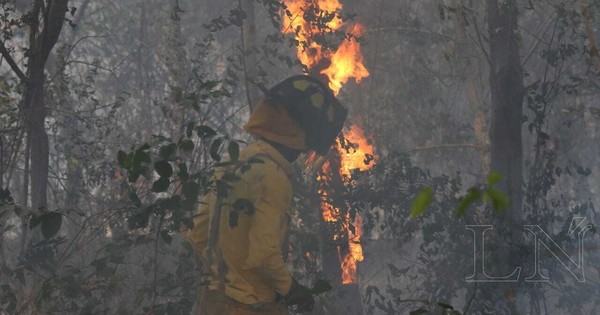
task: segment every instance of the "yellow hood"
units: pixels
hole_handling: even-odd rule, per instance
[[[256,107],[252,113],[249,120],[243,128],[248,132],[255,135],[277,143],[287,147],[304,151],[308,149],[305,140],[305,133],[298,123],[293,120],[284,106],[271,101],[271,103],[263,99]]]

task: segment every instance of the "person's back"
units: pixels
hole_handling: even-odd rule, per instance
[[[218,239],[223,261],[226,265],[224,291],[227,296],[239,302],[250,305],[257,305],[275,302],[277,292],[286,293],[290,289],[291,279],[280,253],[282,242],[286,234],[289,218],[289,211],[292,195],[292,189],[289,177],[291,173],[291,164],[267,142],[259,140],[250,145],[239,154],[240,166],[247,165],[248,168],[239,166],[230,170],[240,178],[230,184],[227,197],[223,199]],[[194,229],[188,233],[188,238],[193,247],[207,258],[206,247],[209,235],[209,226],[216,197],[216,191],[209,193],[197,216]],[[213,264],[210,289],[217,290],[219,285],[217,264]],[[225,171],[218,170],[215,180]]]

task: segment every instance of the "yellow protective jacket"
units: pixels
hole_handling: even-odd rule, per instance
[[[250,145],[240,153],[239,161],[246,161],[256,156],[265,163],[252,163],[250,169],[245,172],[237,171],[242,180],[235,182],[222,206],[218,242],[226,268],[225,279],[225,294],[241,303],[252,304],[275,301],[276,293],[286,295],[291,286],[291,276],[285,265],[281,252],[282,245],[289,223],[289,213],[292,197],[292,185],[289,177],[292,171],[291,165],[279,152],[266,142],[259,140]],[[216,198],[216,192],[211,192],[205,198],[194,221],[194,228],[187,233],[186,237],[197,253],[206,259],[208,254],[206,249],[209,237],[209,222]],[[232,204],[239,198],[251,201],[254,209],[253,214],[240,213],[237,226],[231,228],[228,223]],[[214,260],[211,267],[211,289],[218,289],[218,276],[217,267],[218,261]]]

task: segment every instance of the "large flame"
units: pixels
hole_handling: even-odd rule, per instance
[[[331,15],[331,20],[326,23],[325,27],[331,30],[337,30],[344,24],[339,15],[343,5],[337,0],[285,0],[286,10],[282,22],[282,33],[295,33],[295,39],[300,43],[297,54],[298,58],[303,64],[309,68],[316,64],[320,60],[324,57],[324,53],[323,49],[319,44],[312,40],[312,36],[323,31],[317,24],[311,21],[311,16],[317,14],[322,17],[326,14]]]
[[[352,77],[358,83],[370,74],[362,62],[364,58],[361,51],[360,44],[356,39],[364,33],[364,27],[359,23],[348,25],[346,32],[351,35],[343,41],[335,52],[320,46],[312,37],[323,32],[323,27],[312,21],[315,15],[322,18],[326,16],[330,18],[325,24],[325,31],[332,31],[339,30],[344,24],[339,14],[343,5],[337,0],[285,0],[284,3],[287,8],[282,20],[282,33],[295,33],[295,39],[299,42],[297,54],[299,60],[309,69],[323,59],[330,60],[330,66],[320,72],[328,77],[330,87],[337,96],[342,86]]]
[[[342,274],[341,276],[343,284],[357,283],[357,265],[364,259],[360,240],[363,233],[362,224],[362,218],[357,212],[352,219],[349,213],[342,217],[341,211],[329,202],[329,192],[322,188],[319,192],[321,199],[321,207],[323,220],[326,222],[340,222],[348,236],[348,252],[343,253],[339,247],[337,252],[340,256]],[[350,176],[352,170],[366,170],[372,167],[376,158],[373,147],[368,140],[363,130],[355,124],[344,133],[344,137],[350,145],[346,145],[338,144],[337,148],[340,158],[340,168],[335,170],[346,184],[351,184]],[[333,170],[329,162],[325,162],[321,168],[321,172],[317,179],[321,183],[330,183]],[[334,235],[333,239],[338,240],[341,235]]]
[[[356,38],[360,37],[364,32],[364,27],[358,23],[351,26],[347,32],[353,36],[343,41],[335,53],[331,57],[331,65],[320,73],[327,75],[329,79],[329,86],[337,96],[343,85],[347,82],[349,78],[353,77],[358,84],[361,80],[370,75],[363,63],[363,56],[360,48],[360,44]]]
[[[330,48],[320,46],[319,41],[315,39],[325,33],[339,30],[346,24],[341,18],[342,5],[339,0],[283,0],[286,9],[282,21],[282,32],[294,35],[299,44],[297,54],[298,59],[310,70],[322,61],[328,61],[328,67],[319,72],[328,78],[329,86],[337,96],[343,85],[352,77],[358,83],[370,74],[363,63],[363,57],[359,43],[357,39],[364,34],[364,28],[360,23],[346,25],[347,36],[335,51]],[[341,263],[343,284],[356,283],[357,263],[363,260],[362,248],[360,241],[362,234],[362,218],[357,213],[352,219],[349,214],[343,215],[341,211],[329,202],[329,194],[335,193],[324,188],[320,190],[322,217],[325,222],[340,222],[348,237],[348,251],[343,253],[338,247]],[[339,170],[332,170],[330,162],[325,162],[317,179],[320,183],[328,183],[332,180],[331,176],[335,171],[346,184],[350,184],[351,170],[365,170],[373,166],[373,161],[376,157],[373,149],[363,131],[357,126],[352,126],[344,135],[345,140],[354,145],[350,147],[339,144],[337,148],[341,161]],[[315,20],[327,20],[326,25],[319,25]],[[334,235],[334,240],[340,239],[340,235]]]

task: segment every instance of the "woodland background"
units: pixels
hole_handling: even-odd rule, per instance
[[[600,58],[596,44],[600,39],[600,3],[596,0],[343,0],[342,17],[365,25],[362,49],[370,76],[358,84],[349,82],[338,96],[350,111],[350,120],[364,128],[379,154],[374,169],[353,174],[354,184],[344,187],[349,212],[362,214],[365,233],[361,241],[365,254],[356,284],[349,290],[321,264],[324,248],[318,207],[308,194],[295,197],[298,210],[290,237],[290,266],[301,281],[309,285],[326,278],[334,288],[318,297],[315,314],[600,314],[600,243],[593,222],[600,222],[594,207],[600,203]],[[210,176],[215,163],[236,159],[239,147],[251,140],[241,129],[260,90],[304,69],[296,59],[297,41],[279,31],[283,5],[277,1],[105,0],[0,0],[0,314],[189,314],[202,280],[200,262],[182,238],[201,196],[211,187]],[[473,272],[473,237],[464,224],[495,224],[488,262],[497,272],[523,265],[522,279],[532,273],[533,238],[521,226],[538,223],[576,261],[577,237],[567,234],[572,217],[587,217],[591,231],[585,235],[585,282],[579,282],[550,254],[540,258],[548,282],[505,285],[473,284],[463,280]],[[432,203],[421,216],[410,218],[411,202],[426,187],[432,190]],[[506,194],[511,205],[497,212],[497,204],[479,202],[492,185]],[[327,33],[319,41],[337,45],[345,34]],[[502,175],[502,180],[487,182],[490,170]],[[314,178],[304,177],[305,187],[314,187]],[[329,18],[317,13],[315,20]]]

